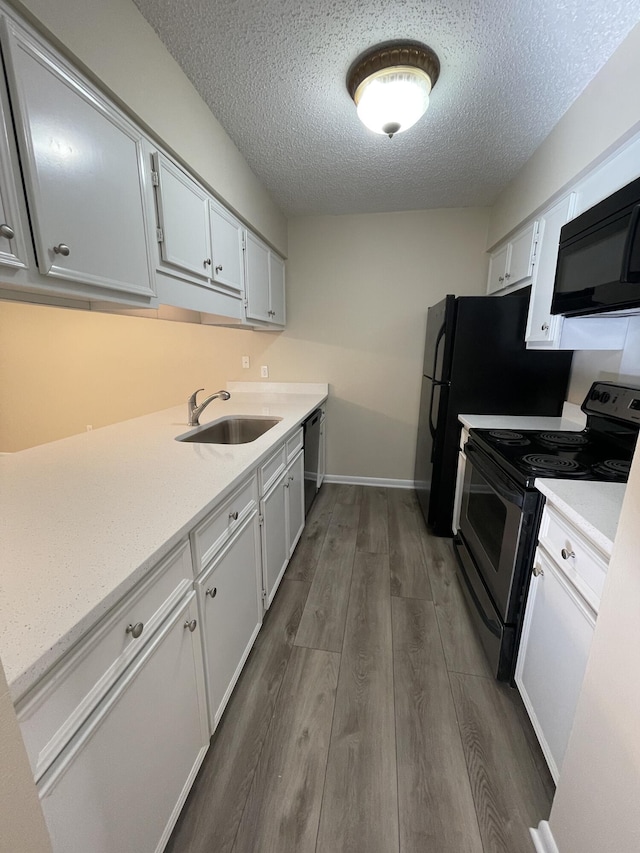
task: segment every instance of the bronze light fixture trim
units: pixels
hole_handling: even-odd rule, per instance
[[[390,137],[411,127],[424,113],[428,107],[429,95],[440,74],[440,63],[436,54],[428,45],[415,41],[394,41],[378,45],[364,52],[352,64],[347,75],[347,88],[357,107],[359,117],[367,127],[377,133],[386,134]]]

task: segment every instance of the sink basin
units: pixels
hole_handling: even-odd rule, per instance
[[[238,417],[230,416],[196,428],[175,438],[179,441],[188,442],[223,444],[242,444],[254,441],[282,420],[281,418],[265,417],[256,416],[252,417]]]

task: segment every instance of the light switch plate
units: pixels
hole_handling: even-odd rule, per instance
[[[261,378],[268,378],[269,376],[269,370],[267,365],[262,365],[261,368]]]
[[[246,369],[250,367],[250,357],[245,355],[246,356],[242,356],[242,368]]]

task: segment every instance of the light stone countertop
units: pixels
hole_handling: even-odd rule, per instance
[[[607,557],[611,556],[626,485],[617,483],[552,479],[535,479],[535,486],[572,524],[597,546]]]
[[[233,395],[229,401],[214,400],[200,418],[202,424],[230,415],[273,415],[283,420],[251,444],[221,445],[176,442],[174,437],[188,431],[186,404],[15,453],[0,457],[0,518],[2,558],[0,577],[0,654],[14,701],[21,696],[200,521],[271,453],[274,448],[327,398],[327,384],[294,385],[291,393],[282,393],[284,385],[261,384],[261,391],[241,389],[241,383],[228,383]]]

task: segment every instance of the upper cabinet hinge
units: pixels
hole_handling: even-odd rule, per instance
[[[241,235],[242,247],[242,252],[246,251],[246,235],[244,231],[243,231]]]
[[[153,186],[159,186],[159,175],[157,171],[154,169],[151,173],[151,181]]]
[[[263,525],[264,523],[264,516],[260,514],[258,516],[259,525]]]
[[[156,228],[156,233],[157,241],[160,243],[164,242],[164,237],[162,228],[157,227],[159,228]]]

